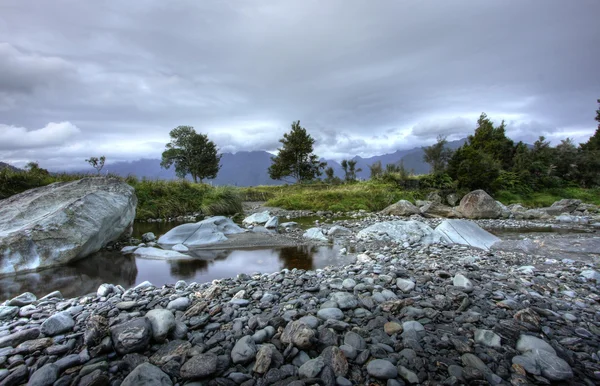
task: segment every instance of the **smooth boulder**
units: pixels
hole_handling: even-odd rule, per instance
[[[445,236],[450,243],[466,245],[478,248],[485,250],[489,250],[491,246],[500,241],[500,238],[486,231],[473,222],[466,220],[453,219],[451,220],[445,220],[434,229]]]
[[[462,213],[464,217],[471,219],[493,219],[500,218],[504,212],[502,207],[488,194],[483,190],[476,190],[467,194],[461,199],[458,210]]]
[[[268,222],[271,216],[270,215],[269,211],[265,211],[263,212],[255,213],[247,217],[243,220],[242,219],[242,224],[247,225],[260,224],[264,224]]]
[[[207,218],[197,223],[190,223],[181,225],[174,228],[158,239],[158,243],[164,245],[170,245],[181,244],[188,247],[199,247],[219,243],[227,240],[227,235],[242,233],[245,231],[226,216],[216,216]]]
[[[399,201],[387,207],[380,212],[381,214],[385,215],[406,216],[410,216],[416,214],[420,214],[419,208],[413,204],[409,201],[405,200],[399,200]]]
[[[389,222],[382,222],[376,223],[358,232],[357,238],[362,239],[366,239],[373,238],[377,240],[383,240],[390,239],[397,242],[402,242],[415,243],[419,242],[427,245],[441,242],[446,240],[444,236],[434,230],[426,224],[418,221],[393,221]]]
[[[136,212],[137,198],[133,187],[115,178],[96,177],[67,182],[56,183],[23,192],[0,201],[0,275],[40,269],[63,264],[88,256],[130,231]]]
[[[166,250],[154,247],[141,247],[136,249],[133,253],[134,256],[146,259],[159,260],[169,260],[186,259],[190,259],[190,256],[179,252],[175,250]]]

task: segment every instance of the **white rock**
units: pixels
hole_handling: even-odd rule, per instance
[[[362,239],[368,239],[372,238],[378,240],[390,239],[397,242],[422,243],[426,245],[448,241],[444,236],[434,230],[426,224],[418,221],[411,220],[409,221],[398,221],[382,222],[376,223],[358,232],[357,238]]]
[[[396,283],[397,287],[403,292],[407,293],[411,291],[411,290],[415,288],[415,283],[412,281],[407,279],[399,278],[396,281]]]
[[[134,221],[137,202],[134,189],[120,180],[111,178],[86,178],[76,181],[57,183],[23,192],[0,201],[0,270],[0,274],[7,274],[44,268],[80,259],[96,252],[128,231]]]
[[[270,214],[268,210],[263,212],[255,213],[245,218],[242,222],[244,225],[259,224],[264,224],[268,222],[270,218]]]
[[[454,286],[462,288],[465,292],[469,292],[473,291],[473,285],[471,281],[466,277],[459,273],[454,276],[453,280],[453,284]]]
[[[444,235],[451,243],[471,246],[485,250],[489,250],[491,246],[501,239],[481,228],[476,223],[466,220],[450,219],[452,220],[446,220],[441,223],[434,230]]]
[[[304,238],[321,241],[328,241],[328,238],[323,234],[321,229],[319,228],[311,228],[307,230],[306,231],[303,235]]]
[[[189,250],[190,249],[186,246],[182,244],[175,244],[175,245],[171,247],[171,250],[178,252],[188,252]]]
[[[146,259],[165,260],[190,259],[190,256],[181,253],[176,251],[170,250],[165,250],[153,247],[144,247],[136,249],[134,252],[134,256]]]
[[[223,216],[216,216],[207,218],[199,222],[180,225],[172,229],[164,235],[159,238],[158,243],[164,245],[169,245],[182,244],[188,247],[202,246],[219,243],[227,240],[226,235],[243,233],[244,229],[241,228],[230,219]]]

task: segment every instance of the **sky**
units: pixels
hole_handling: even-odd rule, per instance
[[[296,119],[316,139],[315,153],[322,157],[339,160],[357,155],[367,157],[434,143],[440,133],[452,141],[473,133],[478,116],[484,111],[497,123],[505,119],[510,138],[532,142],[541,134],[556,143],[568,136],[582,143],[594,133],[596,101],[600,96],[600,0],[431,0],[425,1],[367,0],[242,0],[162,1],[0,0],[0,160],[20,167],[32,160],[51,170],[82,169],[88,157],[104,155],[111,162],[160,157],[173,127],[188,124],[214,141],[222,153],[252,150],[277,151],[278,141]]]

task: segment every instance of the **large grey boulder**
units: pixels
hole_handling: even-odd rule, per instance
[[[227,240],[227,235],[243,233],[245,231],[230,219],[223,216],[216,216],[207,218],[197,223],[190,223],[181,225],[174,228],[158,239],[158,243],[164,245],[169,245],[182,244],[188,247],[197,247],[220,243]]]
[[[482,190],[475,190],[464,196],[460,201],[459,210],[466,218],[473,219],[493,219],[501,217],[504,211],[502,207],[488,194]]]
[[[398,242],[402,242],[415,243],[419,242],[427,245],[430,244],[447,241],[443,235],[435,231],[425,223],[414,221],[402,221],[383,222],[376,223],[358,232],[357,238],[361,239],[392,240]]]
[[[28,271],[64,264],[87,256],[97,251],[130,230],[135,217],[137,199],[133,188],[119,179],[98,177],[68,182],[57,183],[23,192],[0,201],[0,274]]]
[[[401,200],[387,207],[381,211],[381,214],[386,215],[406,216],[410,216],[414,214],[420,214],[419,208],[413,204],[409,201],[405,200]]]
[[[559,215],[563,213],[570,213],[576,210],[582,201],[578,199],[562,199],[555,202],[548,208],[542,208],[550,215]]]
[[[323,233],[321,229],[322,228],[310,228],[303,234],[303,238],[320,241],[328,241],[328,239]]]
[[[466,220],[452,219],[454,220],[446,220],[439,224],[434,230],[445,236],[450,243],[466,245],[482,249],[487,251],[494,244],[500,241],[500,238],[486,231],[473,222]]]
[[[435,201],[433,201],[421,207],[420,210],[421,214],[425,217],[432,218],[459,218],[463,217],[459,211],[454,208],[447,206]]]

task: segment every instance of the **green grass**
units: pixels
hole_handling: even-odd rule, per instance
[[[423,197],[425,193],[419,192],[402,190],[393,184],[380,182],[365,181],[351,184],[337,185],[320,184],[300,185],[266,186],[247,188],[241,188],[241,194],[245,199],[254,200],[267,200],[266,205],[279,207],[290,210],[328,210],[336,212],[341,211],[343,212],[357,210],[378,211],[401,199],[406,199],[412,201]]]
[[[600,205],[600,188],[587,189],[575,187],[570,187],[566,188],[560,188],[550,189],[525,195],[504,191],[500,191],[495,194],[494,197],[506,205],[516,203],[520,203],[527,207],[546,207],[563,198],[579,199],[586,203]]]
[[[241,199],[238,189],[231,187],[214,187],[204,184],[197,184],[182,180],[175,181],[138,179],[134,177],[127,177],[122,179],[135,189],[138,200],[136,215],[136,220],[144,220],[152,218],[164,218],[181,216],[197,212],[201,212],[208,215],[231,215],[242,211]],[[33,173],[25,171],[11,171],[3,168],[0,172],[0,199],[34,188],[47,185],[55,182],[70,181],[91,176],[80,174],[55,174]]]

